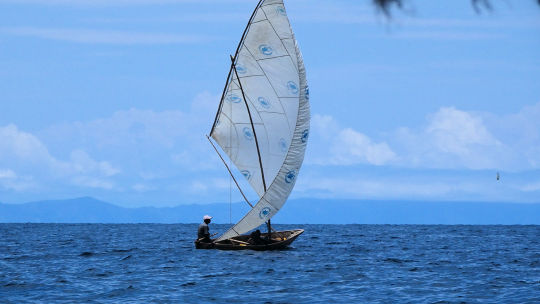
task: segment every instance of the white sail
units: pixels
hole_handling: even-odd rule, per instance
[[[303,61],[281,0],[262,0],[258,5],[239,45],[235,59],[229,78],[212,131],[210,135],[216,141],[247,180],[260,197],[259,201],[245,217],[217,240],[222,240],[244,233],[257,227],[271,218],[283,206],[294,186],[304,156],[309,130],[309,95]]]

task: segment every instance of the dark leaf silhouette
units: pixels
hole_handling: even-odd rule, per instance
[[[391,17],[391,12],[394,7],[398,9],[403,9],[404,5],[408,0],[373,0],[375,5],[382,13],[388,17]],[[477,13],[481,13],[483,11],[489,11],[493,10],[492,1],[490,0],[470,0],[473,8]],[[540,5],[540,0],[535,1]]]

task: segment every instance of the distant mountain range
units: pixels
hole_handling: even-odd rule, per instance
[[[315,199],[296,199],[288,202],[274,218],[273,223],[302,224],[465,224],[540,224],[540,204],[495,203],[489,202],[431,202],[409,201],[398,202],[394,201]],[[234,223],[247,212],[249,207],[244,203],[222,203],[199,205],[182,205],[174,207],[154,208],[156,207],[126,208],[87,197],[73,199],[42,201],[19,204],[0,204],[0,223],[23,223],[27,222],[38,223],[198,223],[204,214],[213,214],[215,223],[229,223],[231,218]],[[228,210],[232,210],[231,216]]]

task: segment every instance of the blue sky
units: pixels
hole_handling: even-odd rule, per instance
[[[337,0],[292,0],[284,3],[304,56],[310,86],[312,130],[304,165],[292,197],[451,201],[470,200],[524,202],[540,202],[540,10],[535,1],[492,1],[495,11],[476,14],[468,1],[409,1],[404,12],[396,12],[392,20],[387,20],[372,7],[371,1]],[[91,196],[125,206],[161,206],[229,201],[230,178],[205,138],[210,129],[229,67],[229,54],[233,52],[256,1],[164,0],[71,0],[0,0],[0,197],[0,201],[14,203],[35,200]],[[242,200],[236,191],[231,192],[232,201]],[[502,174],[499,183],[495,178],[497,170]]]

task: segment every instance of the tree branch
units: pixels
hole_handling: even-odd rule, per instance
[[[391,17],[393,7],[397,7],[397,9],[402,10],[407,0],[372,0],[376,8],[378,8],[386,17]],[[492,0],[470,0],[473,8],[477,13],[481,13],[483,9],[484,10],[490,11],[494,10],[492,4],[491,5]],[[536,0],[537,3],[540,7],[540,0]]]

